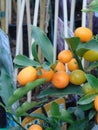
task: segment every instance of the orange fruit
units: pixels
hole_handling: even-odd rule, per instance
[[[95,110],[98,112],[98,94],[95,98],[94,103]]]
[[[43,130],[41,126],[37,124],[35,124],[31,125],[28,129],[29,130]]]
[[[35,68],[31,66],[29,66],[24,68],[18,73],[17,78],[17,80],[20,84],[24,86],[25,85],[29,82],[30,82],[34,81],[37,77],[37,72]]]
[[[65,65],[61,62],[59,61],[56,66],[54,70],[57,71],[66,71],[66,69]]]
[[[93,35],[92,31],[88,28],[86,27],[80,27],[76,28],[76,30],[74,32],[74,36],[79,37],[81,42],[87,42],[92,39]]]
[[[73,57],[73,55],[71,51],[69,50],[62,50],[58,55],[58,60],[63,63],[66,63],[70,61]]]
[[[73,71],[72,71],[70,75],[70,82],[75,85],[80,85],[86,81],[86,77],[84,72],[82,70],[78,69]]]
[[[75,70],[79,68],[78,63],[75,58],[72,58],[71,61],[70,60],[67,64],[68,69],[71,71]]]
[[[54,87],[61,89],[65,88],[65,86],[66,88],[69,83],[69,76],[67,72],[63,71],[56,71],[58,72],[54,73],[52,80],[52,85],[53,83]]]
[[[51,68],[50,70],[41,69],[37,71],[41,71],[41,74],[37,74],[37,78],[39,79],[40,78],[46,78],[48,83],[50,80],[51,82],[51,80],[53,76],[54,72]]]

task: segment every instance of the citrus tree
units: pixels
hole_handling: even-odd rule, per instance
[[[91,30],[87,28],[83,27],[78,28],[75,30],[74,37],[69,38],[65,38],[69,48],[68,50],[62,50],[57,56],[56,61],[53,61],[53,46],[51,42],[44,32],[38,27],[32,26],[31,29],[32,34],[31,34],[34,41],[32,44],[32,50],[33,60],[24,55],[17,55],[14,59],[14,63],[16,68],[21,68],[17,76],[17,80],[20,86],[20,87],[16,89],[9,99],[7,108],[5,108],[7,112],[12,114],[12,118],[24,129],[19,122],[14,119],[13,114],[17,117],[26,116],[34,117],[43,120],[43,123],[40,129],[42,128],[46,130],[60,130],[65,121],[68,125],[68,130],[76,130],[80,125],[80,130],[87,130],[92,128],[98,121],[98,102],[97,104],[98,99],[97,94],[98,96],[98,40],[97,35],[93,37],[93,34]],[[48,99],[48,97],[63,97],[68,96],[69,99],[71,94],[75,100],[75,106],[71,106],[61,111],[60,112],[58,104],[55,103],[51,104],[51,117],[47,117],[46,115],[42,115],[38,114],[34,115],[34,113],[28,114],[28,110],[36,107],[40,107],[40,105],[45,103]],[[48,83],[50,85],[40,92],[37,96],[38,101],[34,101],[30,102],[26,101],[23,104],[19,105],[15,111],[13,111],[12,107],[14,103],[15,103],[25,96],[28,92],[37,88],[37,86],[41,88]],[[40,46],[44,59],[43,61],[40,60],[37,52],[38,46]],[[88,64],[86,69],[82,62],[84,59]]]
[[[92,39],[88,40],[88,42],[81,42],[81,41],[80,37],[76,37],[68,38],[65,39],[70,49],[68,50],[63,50],[59,53],[55,62],[53,62],[53,48],[52,44],[48,38],[40,28],[33,26],[32,27],[32,37],[33,37],[35,41],[32,45],[32,53],[34,58],[32,59],[28,58],[27,56],[21,55],[17,55],[14,60],[14,62],[15,66],[21,69],[18,74],[17,77],[18,82],[21,86],[15,90],[13,94],[9,99],[8,102],[8,106],[7,111],[9,107],[10,109],[11,110],[7,112],[13,113],[13,110],[11,108],[14,103],[18,101],[22,98],[30,91],[40,86],[47,84],[47,81],[50,85],[46,89],[42,91],[37,95],[37,99],[39,99],[39,102],[36,101],[28,102],[27,101],[20,105],[18,107],[14,113],[16,117],[27,116],[29,116],[39,118],[45,122],[48,122],[48,126],[50,124],[51,127],[49,129],[59,128],[60,129],[61,127],[59,123],[62,122],[66,122],[69,124],[68,127],[69,130],[78,128],[79,125],[82,125],[81,130],[84,129],[91,129],[95,123],[95,120],[93,120],[96,114],[96,109],[93,107],[98,105],[94,105],[94,100],[98,92],[98,80],[96,75],[97,73],[97,65],[98,67],[97,59],[94,59],[93,62],[89,61],[89,64],[85,71],[84,68],[82,64],[82,59],[88,60],[85,58],[85,54],[91,50],[95,52],[97,52],[98,45],[97,41],[98,42],[96,38],[92,36]],[[56,119],[53,117],[52,121],[57,119],[58,124],[56,124],[55,120],[54,126],[50,121],[49,117],[45,117],[41,115],[38,115],[28,114],[27,111],[34,107],[39,106],[47,101],[49,96],[58,97],[63,97],[67,95],[77,95],[79,100],[75,100],[77,105],[73,107],[73,106],[69,107],[63,114],[64,117],[62,117],[62,114],[56,113],[58,117],[58,119],[56,116]],[[38,44],[41,47],[45,60],[41,63],[37,53],[37,48]],[[73,69],[68,72],[66,72],[66,67],[74,58],[75,62],[71,64]],[[86,83],[87,84],[89,84],[90,88],[89,87],[90,92],[86,92],[85,87],[88,91]],[[96,72],[94,76],[91,72],[92,70],[96,70]],[[56,109],[57,105],[57,104],[51,109]],[[41,126],[45,129],[46,129],[45,125]],[[90,57],[92,60],[92,53]],[[74,68],[74,65],[78,66]],[[89,125],[90,122],[93,125]],[[46,48],[43,47],[46,46]],[[61,54],[64,53],[66,54]],[[45,98],[46,100],[43,99]],[[48,121],[45,120],[47,119]]]

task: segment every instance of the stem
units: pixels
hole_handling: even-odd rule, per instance
[[[15,118],[11,115],[13,121],[24,130],[26,130]]]
[[[77,61],[79,65],[79,67],[82,71],[83,69],[83,67],[81,61],[77,55],[75,50],[73,51],[74,55],[74,56]]]

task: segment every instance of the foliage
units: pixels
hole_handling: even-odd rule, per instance
[[[96,0],[92,0],[88,5],[88,7],[87,8],[82,10],[82,11],[87,12],[98,12],[98,1]]]

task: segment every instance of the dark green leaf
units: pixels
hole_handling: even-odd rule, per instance
[[[98,61],[92,63],[88,66],[87,71],[90,71],[98,67]]]
[[[83,105],[89,104],[89,103],[93,102],[97,94],[88,94],[80,98],[80,101],[79,99],[78,104]]]
[[[52,102],[50,110],[51,111],[51,115],[54,117],[59,117],[60,115],[59,105],[55,102]]]
[[[75,111],[74,112],[74,113],[78,120],[84,119],[85,117],[84,111],[81,109],[77,107]]]
[[[26,56],[22,55],[17,55],[14,59],[14,61],[13,59],[14,64],[25,67],[26,66],[37,66],[35,67],[40,66],[40,63],[30,59]]]
[[[44,56],[47,60],[48,61],[51,63],[53,62],[53,48],[52,44],[46,35],[39,27],[33,26],[31,27],[31,31],[32,39],[33,37],[36,42],[37,42],[41,49]]]
[[[93,108],[89,113],[89,120],[93,119],[94,115],[95,117],[96,112]]]
[[[86,74],[86,78],[88,82],[91,86],[93,88],[94,88],[95,91],[98,92],[98,79],[96,77],[91,74]]]
[[[32,45],[32,54],[34,58],[37,62],[41,62],[40,61],[38,57],[37,47],[37,43],[35,41]]]
[[[84,119],[76,121],[69,126],[68,130],[85,130],[85,128],[86,128],[88,123],[88,119]]]
[[[80,42],[80,38],[78,37],[73,37],[71,38],[67,38],[65,39],[67,43],[71,49],[72,50],[74,50],[72,51],[76,50]]]
[[[70,84],[64,89],[56,89],[56,88],[52,86],[48,88],[47,89],[42,91],[38,96],[38,98],[42,98],[43,97],[52,95],[57,96],[57,97],[62,96],[62,97],[68,94],[72,94],[83,95],[83,92],[81,86],[78,86]]]

